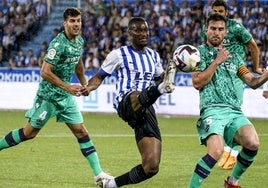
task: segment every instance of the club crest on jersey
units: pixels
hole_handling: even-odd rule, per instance
[[[50,49],[48,52],[47,57],[50,59],[54,59],[54,58],[56,54],[56,50],[54,49]]]

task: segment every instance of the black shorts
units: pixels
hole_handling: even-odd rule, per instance
[[[142,138],[147,137],[154,137],[160,140],[161,140],[161,135],[160,130],[158,126],[158,122],[156,116],[154,108],[152,105],[147,108],[143,108],[135,112],[134,111],[131,105],[130,97],[131,93],[129,93],[125,95],[121,101],[118,106],[117,112],[119,117],[123,119],[126,122],[134,129],[135,133],[136,142],[139,142]]]

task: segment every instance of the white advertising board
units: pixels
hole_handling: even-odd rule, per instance
[[[186,86],[176,86],[175,91],[171,94],[165,94],[158,99],[155,105],[156,112],[159,114],[176,115],[188,115],[199,116],[199,98],[198,91],[192,87]],[[0,82],[0,109],[17,110],[25,110],[29,109],[32,105],[38,85],[38,83],[34,82],[26,82],[22,83],[16,82]],[[113,107],[113,100],[115,96],[115,85],[101,85],[98,89],[94,91],[87,97],[77,97],[77,102],[82,112],[105,112],[114,113],[115,111]],[[253,90],[246,88],[244,95],[244,102],[242,108],[245,113],[248,117],[257,118],[268,118],[268,101],[262,97],[262,89]]]

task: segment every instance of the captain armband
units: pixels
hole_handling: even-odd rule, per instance
[[[238,69],[238,73],[237,73],[239,77],[241,77],[246,74],[250,72],[249,71],[247,67],[243,65],[244,66],[240,66]]]

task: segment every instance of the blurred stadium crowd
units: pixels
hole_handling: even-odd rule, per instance
[[[173,51],[178,45],[185,44],[191,44],[195,46],[201,44],[201,29],[206,17],[210,11],[212,0],[177,0],[156,0],[152,1],[148,0],[129,0],[115,1],[93,0],[86,0],[82,6],[83,16],[83,27],[82,34],[86,42],[83,58],[87,70],[95,70],[99,68],[106,55],[112,50],[128,43],[127,34],[127,25],[132,16],[143,16],[148,22],[150,30],[149,46],[159,52],[164,68]],[[0,37],[1,41],[0,50],[0,66],[15,67],[40,67],[48,44],[53,37],[62,29],[60,28],[54,28],[50,41],[44,41],[37,55],[30,50],[24,52],[21,44],[26,41],[31,41],[33,37],[37,35],[43,19],[49,19],[46,10],[46,3],[42,0],[13,0],[9,4],[7,0],[0,0]],[[268,21],[268,0],[228,0],[229,10],[229,17],[234,19],[243,24],[253,36],[257,43],[261,51],[260,66],[265,67],[268,62],[268,35],[267,31]],[[247,61],[248,66],[250,69],[252,64],[250,55],[248,52]]]

